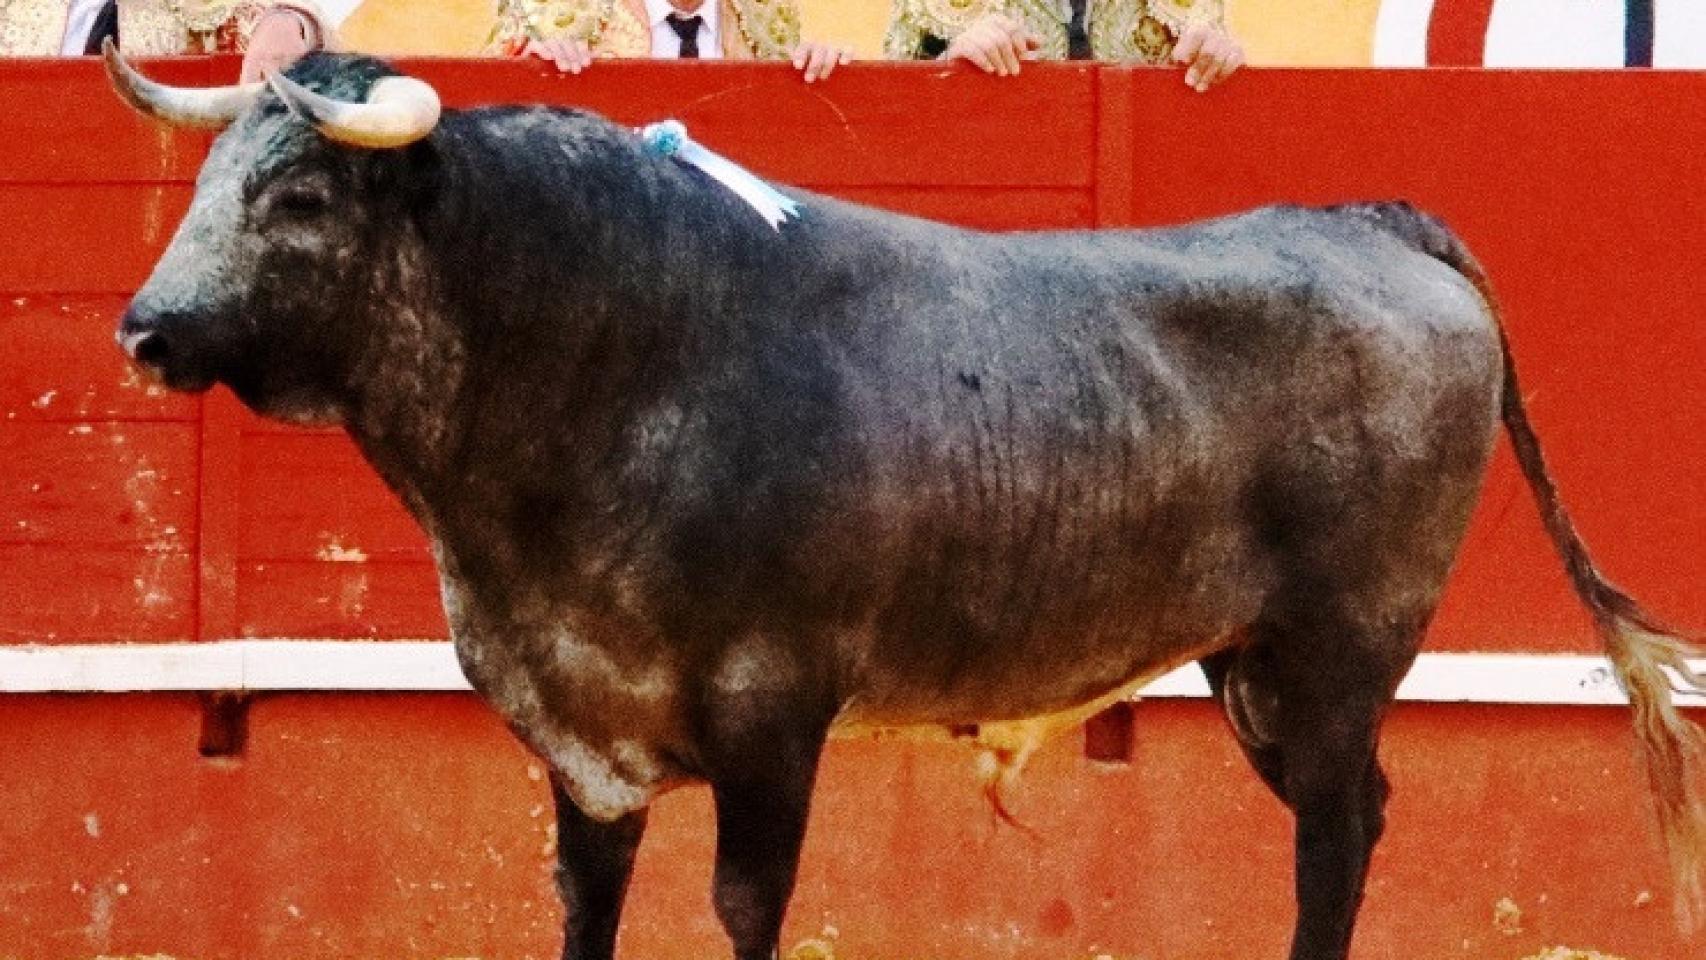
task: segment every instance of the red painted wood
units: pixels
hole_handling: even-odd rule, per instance
[[[439,596],[437,575],[429,561],[281,561],[244,561],[237,569],[236,635],[247,637],[325,638],[343,639],[440,638],[448,636]]]
[[[0,818],[0,952],[19,957],[89,958],[98,955],[153,953],[141,944],[216,943],[236,914],[222,908],[237,878],[210,883],[225,858],[222,841],[233,833],[231,781],[241,768],[200,762],[195,750],[199,712],[193,695],[0,698],[0,751],[9,761],[0,789],[6,815]]]
[[[217,640],[239,636],[238,557],[241,520],[241,501],[246,493],[241,485],[241,424],[246,415],[237,399],[226,391],[204,394],[198,448],[201,482],[198,504],[201,537],[198,546],[199,565],[197,582],[196,633],[198,640]]]
[[[0,277],[0,291],[25,293],[112,292],[135,290],[146,278],[187,206],[192,189],[186,184],[131,185],[107,183],[77,183],[41,184],[0,181]]]
[[[146,382],[132,369],[114,345],[113,331],[128,299],[117,295],[72,297],[0,294],[0,343],[28,345],[27,356],[3,365],[4,376],[0,378],[0,421],[84,422],[109,419],[186,420],[195,418],[197,408],[195,400]]]
[[[193,506],[196,480],[192,424],[103,422],[73,424],[0,422],[0,448],[8,452],[0,461],[0,543],[55,543],[67,545],[140,545],[159,552],[186,553],[195,533]]]
[[[497,102],[544,102],[590,108],[624,123],[636,125],[672,117],[685,121],[695,138],[764,174],[815,187],[883,185],[1087,186],[1093,177],[1094,70],[1069,64],[1035,73],[1022,84],[1008,84],[965,65],[912,64],[845,71],[833,83],[806,85],[792,72],[772,65],[611,62],[581,76],[563,76],[544,63],[528,61],[493,63],[423,60],[404,64],[436,85],[448,104],[459,106]]]
[[[206,133],[164,127],[140,116],[116,97],[107,84],[101,62],[92,58],[10,59],[6,64],[5,110],[0,115],[0,182],[191,181],[210,138]],[[206,60],[183,58],[139,61],[139,67],[151,77],[167,83],[196,86],[213,83],[216,75]]]
[[[194,558],[188,554],[150,551],[146,546],[93,546],[0,543],[0,644],[188,641],[194,634]]]
[[[1130,173],[1131,151],[1137,129],[1139,106],[1134,91],[1134,73],[1102,70],[1097,73],[1098,123],[1095,140],[1095,227],[1121,227],[1135,225],[1136,183]]]
[[[245,436],[241,453],[238,552],[245,560],[407,560],[429,562],[425,537],[394,496],[367,466],[348,438],[336,433],[300,432]],[[301,496],[304,489],[316,491],[313,497]]]
[[[557,951],[548,796],[539,771],[492,716],[467,696],[271,696],[253,705],[248,753],[238,762],[197,760],[194,701],[161,697],[0,697],[0,754],[8,758],[6,817],[0,819],[0,952],[21,956],[155,955],[227,960],[377,956],[547,958]],[[822,768],[796,899],[785,929],[789,944],[832,931],[841,956],[1052,960],[1101,954],[1204,960],[1282,955],[1291,914],[1289,818],[1245,767],[1220,719],[1205,703],[1151,703],[1138,706],[1136,761],[1128,766],[1083,764],[1070,737],[1038,754],[1013,801],[1034,835],[998,825],[979,795],[963,747],[836,742]],[[1388,834],[1377,854],[1357,938],[1357,956],[1513,960],[1563,942],[1641,960],[1685,960],[1695,955],[1660,901],[1663,865],[1648,836],[1622,714],[1614,709],[1403,708],[1390,720],[1385,757],[1395,786]],[[622,938],[622,955],[670,960],[727,955],[706,895],[712,852],[708,796],[689,789],[659,802],[640,858]],[[1520,933],[1496,929],[1493,904],[1507,897],[1522,910]]]

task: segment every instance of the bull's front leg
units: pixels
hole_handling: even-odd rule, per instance
[[[810,798],[812,774],[795,772],[784,782],[731,782],[714,785],[718,832],[712,903],[733,945],[736,960],[773,960],[777,957],[782,920],[793,888]]]
[[[773,960],[777,957],[783,917],[793,889],[817,767],[835,709],[826,699],[805,690],[747,689],[735,694],[726,688],[708,709],[708,773],[716,807],[717,845],[713,882],[713,906],[732,942],[737,960]]]
[[[565,910],[563,959],[568,960],[610,960],[613,956],[621,911],[637,851],[646,825],[647,812],[644,808],[609,822],[598,821],[584,814],[552,777],[558,832],[558,860],[557,879]]]

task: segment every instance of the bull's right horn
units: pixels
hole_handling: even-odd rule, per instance
[[[306,88],[280,73],[268,71],[266,76],[274,91],[292,112],[313,124],[322,135],[334,141],[364,148],[385,149],[405,146],[430,135],[442,115],[440,99],[432,86],[424,81],[407,76],[391,76],[380,78],[372,84],[363,103],[350,103],[329,98]]]
[[[261,82],[213,88],[179,88],[151,81],[136,71],[122,56],[111,38],[105,38],[102,45],[102,52],[108,74],[117,92],[138,111],[171,124],[213,129],[227,127],[258,96],[263,86]]]

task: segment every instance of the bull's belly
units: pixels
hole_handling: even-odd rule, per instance
[[[1074,728],[1114,704],[1134,698],[1143,687],[1175,669],[1236,642],[1236,633],[1230,632],[1143,665],[1139,670],[1115,681],[1104,690],[1087,698],[1045,700],[1030,705],[1021,715],[995,714],[973,707],[963,708],[958,715],[921,720],[902,711],[864,708],[854,703],[837,718],[830,735],[838,739],[866,738],[963,743],[984,752],[987,759],[985,774],[990,780],[1013,776],[1036,749],[1059,733]]]

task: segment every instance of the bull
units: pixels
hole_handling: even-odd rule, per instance
[[[262,415],[342,426],[431,539],[458,660],[472,685],[548,766],[557,815],[566,958],[612,957],[624,893],[652,799],[690,781],[710,785],[717,833],[712,902],[740,960],[774,959],[825,738],[843,728],[925,727],[977,738],[1010,770],[1046,730],[1117,699],[1167,669],[1196,660],[1253,768],[1297,819],[1293,960],[1344,959],[1389,789],[1376,755],[1380,723],[1415,655],[1461,542],[1502,420],[1545,523],[1629,697],[1681,905],[1699,906],[1706,829],[1697,777],[1701,732],[1672,705],[1671,683],[1706,688],[1686,659],[1699,653],[1596,571],[1540,455],[1484,271],[1440,222],[1402,203],[1270,208],[1174,229],[992,236],[804,194],[805,217],[778,230],[695,169],[648,152],[633,132],[580,111],[531,106],[443,112],[431,87],[371,59],[318,55],[250,87],[187,91],[147,81],[109,49],[106,63],[121,95],[166,122],[223,128],[199,176],[191,209],[117,329],[133,362],[174,389],[228,388]]]

